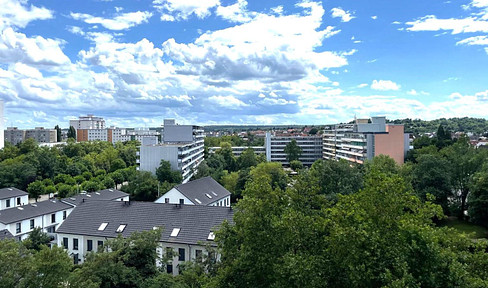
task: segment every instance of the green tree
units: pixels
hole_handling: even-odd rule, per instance
[[[251,148],[247,148],[249,149],[244,150],[241,154],[237,160],[237,161],[239,168],[240,169],[244,169],[252,167],[257,165],[258,163],[253,149]]]
[[[110,176],[114,181],[116,185],[122,184],[124,181],[125,180],[124,177],[123,173],[119,171],[116,171],[109,174]]]
[[[57,142],[61,142],[62,140],[62,132],[60,127],[58,126],[60,125],[57,125],[53,128],[56,129],[57,141]]]
[[[23,242],[26,248],[38,251],[42,250],[41,249],[41,245],[47,245],[51,241],[51,237],[46,233],[41,230],[43,229],[39,227],[35,227],[29,234],[28,238]]]
[[[301,161],[297,160],[294,160],[290,162],[290,168],[294,170],[295,171],[297,171],[303,169],[304,166],[303,165]]]
[[[45,194],[45,187],[41,180],[40,182],[38,179],[38,181],[32,182],[32,183],[28,185],[27,190],[28,193],[30,198],[35,198],[37,203],[37,200],[40,196],[41,195]]]
[[[20,242],[5,239],[0,241],[0,288],[5,288],[20,287],[20,282],[25,279],[31,268],[32,251],[30,251]]]
[[[468,212],[471,221],[475,223],[483,226],[488,227],[488,167],[486,164],[483,170],[477,173],[474,177],[473,181],[472,190],[468,198],[469,207]]]
[[[285,154],[286,152],[286,158],[288,162],[290,162],[294,160],[298,160],[302,153],[302,150],[300,146],[299,147],[295,139],[293,139],[285,146],[284,151]]]
[[[260,163],[255,167],[251,169],[250,174],[251,182],[261,177],[267,177],[272,189],[278,188],[284,191],[287,185],[288,179],[286,172],[282,169],[281,163],[275,162],[267,162],[265,163]]]
[[[115,181],[110,177],[108,176],[103,179],[102,184],[104,187],[108,189],[109,188],[114,188],[115,186]]]
[[[100,190],[100,188],[99,184],[93,181],[86,181],[81,184],[82,190],[89,192],[95,192],[99,190]]]
[[[237,165],[237,161],[233,154],[231,144],[228,142],[221,142],[220,145],[220,149],[219,149],[214,153],[222,156],[224,161],[223,160],[224,167],[223,165],[223,170],[228,170],[226,171],[232,172],[237,171],[238,167]]]
[[[57,187],[58,193],[58,198],[60,198],[60,199],[68,197],[72,192],[73,191],[72,186],[71,186],[67,184],[59,184],[58,189]]]
[[[169,161],[161,160],[160,165],[156,170],[156,175],[158,180],[161,182],[177,183],[177,184],[181,183],[183,179],[180,171],[174,170],[171,169],[171,165]]]
[[[138,201],[152,201],[156,200],[158,193],[158,182],[157,178],[153,176],[150,172],[146,171],[136,171],[135,178],[130,181],[127,185],[122,186],[121,190],[125,192],[130,194],[131,199]]]
[[[70,126],[67,134],[68,139],[71,138],[75,140],[76,140],[77,136],[76,138],[76,131],[74,127],[72,126]]]
[[[32,269],[29,272],[22,286],[35,288],[40,287],[53,288],[62,287],[69,277],[73,265],[72,260],[63,248],[55,246],[50,248],[42,244],[40,251],[34,254],[31,264]]]

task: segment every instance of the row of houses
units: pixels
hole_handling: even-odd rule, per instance
[[[52,243],[65,248],[75,264],[83,263],[88,252],[99,250],[107,240],[120,236],[129,237],[132,233],[162,228],[160,246],[157,251],[161,256],[172,249],[174,257],[165,265],[167,273],[178,274],[178,267],[182,262],[199,260],[208,255],[207,244],[214,245],[215,232],[224,221],[232,222],[234,213],[230,205],[230,192],[210,177],[207,177],[176,186],[154,202],[138,202],[129,200],[129,195],[118,190],[108,189],[90,193],[86,193],[63,199],[52,199],[30,204],[24,204],[26,192],[13,188],[0,189],[0,200],[2,204],[8,200],[16,202],[20,197],[20,206],[6,207],[0,210],[0,239],[25,240],[34,228],[39,227],[53,238]]]

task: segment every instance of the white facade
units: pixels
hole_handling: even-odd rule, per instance
[[[236,157],[239,157],[245,150],[249,149],[249,148],[253,150],[256,155],[262,155],[260,154],[266,155],[266,146],[235,146],[231,147],[233,155]],[[214,152],[221,148],[222,147],[209,147],[209,153],[216,153]]]
[[[66,218],[70,214],[74,207],[66,209],[42,215],[32,217],[9,223],[0,223],[0,230],[7,229],[17,240],[21,241],[27,239],[30,232],[36,227],[40,227],[42,231],[54,236],[55,230]],[[11,209],[18,209],[23,207],[17,207]],[[31,205],[38,205],[36,204],[28,204]]]
[[[191,200],[189,199],[179,191],[175,188],[172,188],[172,189],[156,200],[155,203],[163,203],[176,204],[195,205],[199,204],[196,199]],[[231,206],[231,202],[230,195],[223,198],[217,200],[207,205],[208,206],[214,206],[229,207]],[[183,203],[180,202],[183,201]]]
[[[80,264],[84,262],[87,254],[91,251],[97,252],[106,242],[107,240],[115,238],[98,237],[96,236],[67,234],[57,233],[57,245],[64,248],[76,264]],[[172,275],[178,275],[179,271],[178,266],[186,261],[195,261],[198,253],[204,257],[208,255],[205,246],[201,245],[193,245],[165,242],[160,241],[160,247],[156,249],[160,257],[164,257],[163,253],[167,253],[167,249],[172,249],[175,256],[170,260],[168,264],[171,268],[166,267],[166,271],[170,270]],[[162,263],[158,261],[157,266],[161,267]],[[179,252],[183,252],[181,256]]]
[[[11,208],[28,204],[28,195],[24,195],[22,196],[10,197],[8,198],[0,199],[0,210]]]
[[[70,126],[72,126],[76,129],[104,129],[105,127],[105,120],[101,117],[97,117],[91,114],[86,115],[88,116],[80,116],[79,119],[74,120],[70,120]]]
[[[269,131],[266,135],[266,153],[267,161],[278,162],[285,164],[289,164],[286,158],[287,154],[283,151],[288,143],[290,143],[294,139],[302,150],[299,160],[305,165],[311,165],[317,160],[322,158],[323,141],[321,136],[273,136]]]

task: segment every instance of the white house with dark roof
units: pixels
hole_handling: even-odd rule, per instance
[[[221,206],[226,207],[230,207],[230,197],[231,193],[211,177],[205,177],[176,186],[155,201],[157,203],[183,204],[190,205]]]
[[[11,188],[4,188],[0,189],[0,210],[7,209],[13,207],[21,206],[27,204],[28,204],[28,193],[26,192],[13,187],[9,187]]]
[[[158,253],[172,249],[177,255],[166,265],[166,271],[175,275],[178,274],[178,265],[185,261],[193,261],[207,254],[205,243],[212,244],[215,236],[213,232],[226,220],[232,224],[233,210],[227,207],[213,207],[197,205],[164,204],[149,202],[86,201],[77,206],[70,215],[57,230],[57,243],[59,247],[64,247],[76,263],[83,262],[87,253],[91,251],[96,251],[104,244],[107,239],[115,239],[119,234],[128,238],[133,232],[148,231],[161,226],[162,231]]]
[[[16,240],[25,240],[31,231],[36,227],[40,227],[45,232],[50,233],[54,233],[56,228],[64,221],[74,208],[74,206],[57,200],[48,200],[11,208],[0,211],[0,230],[8,230]],[[55,234],[49,234],[53,236]]]

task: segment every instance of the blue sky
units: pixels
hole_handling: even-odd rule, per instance
[[[57,124],[67,128],[69,119],[89,113],[104,117],[109,125],[124,127],[160,126],[164,118],[176,118],[179,123],[210,124],[325,124],[351,120],[354,116],[363,117],[384,115],[390,118],[488,117],[488,0],[446,1],[262,1],[226,0],[82,1],[74,0],[24,1],[0,0],[0,99],[5,100],[5,125],[25,128],[39,126],[51,127]]]

